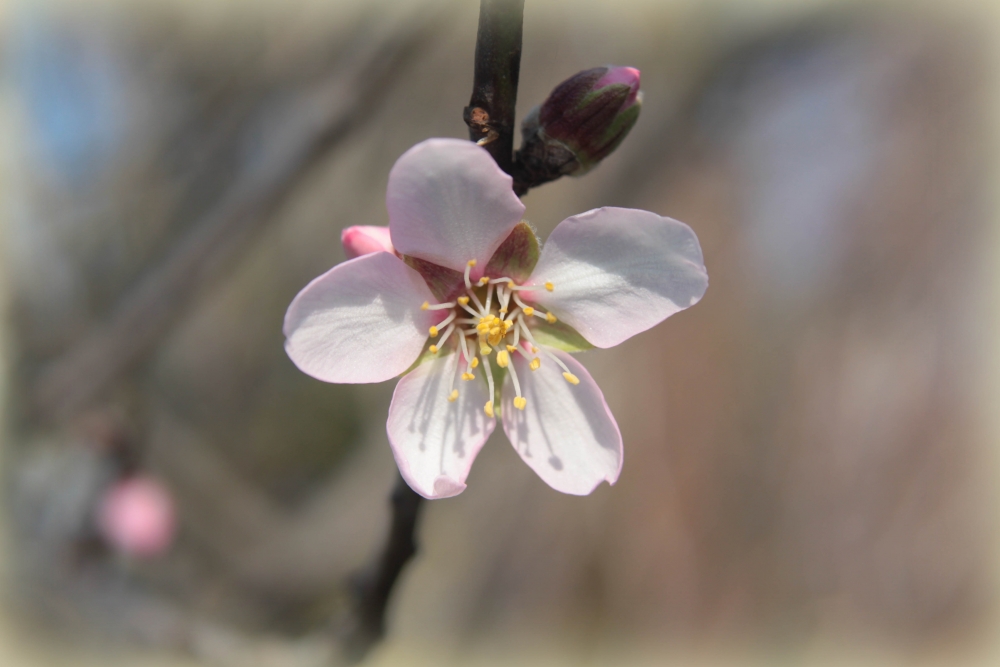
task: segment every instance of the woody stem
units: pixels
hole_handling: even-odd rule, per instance
[[[521,54],[524,0],[481,0],[475,59],[473,90],[469,106],[464,109],[463,117],[469,127],[470,139],[482,145],[491,155],[502,170],[510,174],[513,169],[513,147],[515,112]]]

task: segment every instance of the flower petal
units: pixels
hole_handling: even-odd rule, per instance
[[[421,277],[393,254],[376,252],[341,263],[308,284],[290,304],[284,320],[285,346],[287,354],[302,371],[322,381],[344,383],[367,383],[387,380],[405,371],[419,355],[428,336],[428,328],[444,316],[440,311],[421,311],[421,304],[435,300]]]
[[[390,233],[388,226],[351,226],[343,230],[341,236],[342,244],[348,259],[352,259],[356,257],[375,252],[383,251],[393,253],[394,249],[391,242]]]
[[[480,378],[470,381],[460,381],[459,353],[453,353],[423,363],[401,378],[395,389],[387,420],[387,433],[400,473],[414,491],[427,498],[442,498],[457,495],[466,488],[465,481],[475,458],[495,427],[495,420],[486,416],[483,407],[489,399],[486,384]],[[458,397],[453,403],[447,399],[453,388],[459,391]]]
[[[697,237],[684,223],[643,210],[606,207],[568,218],[557,226],[544,246],[530,283],[540,286],[549,280],[555,289],[521,293],[522,297],[552,310],[554,314],[575,329],[593,345],[603,348],[611,347],[654,326],[669,316],[698,302],[707,288],[708,279]]]
[[[563,376],[563,370],[550,356],[543,354],[539,369],[531,372],[528,360],[516,353],[511,361],[516,370],[523,396],[528,401],[524,410],[517,410],[512,403],[515,395],[512,380],[508,377],[502,391],[502,415],[504,429],[511,443],[526,463],[552,488],[572,495],[588,495],[603,481],[614,484],[620,473],[623,456],[620,432],[599,388],[584,367],[566,352],[545,348],[545,352],[558,357],[579,380],[579,384],[570,384]]]
[[[468,260],[475,259],[479,264],[478,277],[493,253],[520,220],[524,212],[524,206],[512,191],[512,179],[498,167],[486,150],[470,142],[456,139],[429,139],[413,147],[401,156],[390,172],[386,197],[393,246],[402,254],[414,256],[457,271],[464,271]]]

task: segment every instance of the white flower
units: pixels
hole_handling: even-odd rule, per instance
[[[431,139],[416,145],[400,157],[390,174],[387,195],[391,243],[380,228],[356,227],[345,230],[343,240],[350,259],[312,281],[295,297],[285,317],[286,352],[301,370],[323,381],[346,383],[382,382],[405,372],[396,387],[387,421],[388,436],[401,474],[415,491],[428,498],[450,497],[463,491],[472,462],[495,427],[497,399],[505,433],[522,458],[549,486],[566,493],[586,495],[603,481],[616,482],[623,462],[621,434],[597,384],[568,351],[613,346],[698,302],[708,285],[697,236],[683,223],[642,210],[603,207],[566,219],[556,227],[541,251],[530,227],[521,220],[525,208],[511,190],[511,178],[502,172],[485,150],[465,140]]]

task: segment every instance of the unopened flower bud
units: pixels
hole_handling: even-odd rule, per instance
[[[346,256],[350,259],[375,252],[383,251],[393,253],[394,249],[392,245],[388,227],[374,226],[351,226],[342,231],[341,240]]]
[[[559,84],[542,104],[531,111],[522,123],[524,143],[518,155],[529,173],[532,186],[566,175],[580,175],[590,170],[618,146],[636,122],[641,108],[640,71],[630,67],[600,67],[580,72]]]

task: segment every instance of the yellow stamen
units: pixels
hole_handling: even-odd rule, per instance
[[[491,347],[481,345],[480,348],[480,354],[486,356],[488,356],[492,351]]]
[[[464,306],[468,305],[469,301],[469,297],[467,296],[462,296],[457,298],[457,300],[460,305]]]
[[[574,385],[578,385],[580,381],[578,377],[573,374],[568,372],[564,372],[563,377],[570,383]]]
[[[509,344],[505,346],[507,347],[506,348],[509,353],[513,353],[518,349],[514,346]]]
[[[462,374],[461,379],[466,381],[475,379],[475,375],[471,373],[467,372],[466,372]]]
[[[494,414],[493,401],[488,401],[484,407],[484,411],[487,416],[494,419]]]
[[[435,345],[434,346],[433,344],[429,346],[429,351],[434,354],[438,353],[439,348]]]
[[[519,410],[524,410],[526,405],[526,398],[519,396],[513,399],[513,406]]]
[[[534,308],[529,306],[524,308],[523,311],[526,316],[531,316],[534,314],[535,310]]]
[[[530,363],[529,366],[532,371],[536,371],[540,367],[541,361],[539,357],[534,357]]]
[[[509,364],[509,353],[505,350],[501,350],[497,352],[497,356],[496,358],[498,366],[502,368],[506,368]]]
[[[429,334],[432,338],[437,336],[439,332],[439,331],[437,326],[431,326],[429,329]]]
[[[547,291],[551,292],[554,290],[554,286],[552,282],[548,281],[544,283],[544,286]]]
[[[481,285],[485,285],[489,283],[489,278],[485,276],[484,276],[480,278],[479,283]]]
[[[554,316],[551,312],[546,314],[546,321],[551,324],[556,322],[557,320],[556,316]]]
[[[536,346],[532,345],[531,348],[532,353],[538,354],[539,350]]]
[[[474,369],[478,367],[479,365],[479,358],[477,357],[473,357],[470,363],[470,367]]]
[[[449,402],[454,402],[458,399],[459,393],[457,389],[455,389],[449,394],[448,398]]]
[[[477,260],[473,259],[469,260],[468,259],[467,265],[470,267],[475,267],[477,264]]]
[[[428,301],[426,301],[422,304],[421,309],[425,311],[429,309],[430,307],[430,305]]]
[[[507,308],[500,308],[499,311],[502,314],[507,314],[508,310]]]

